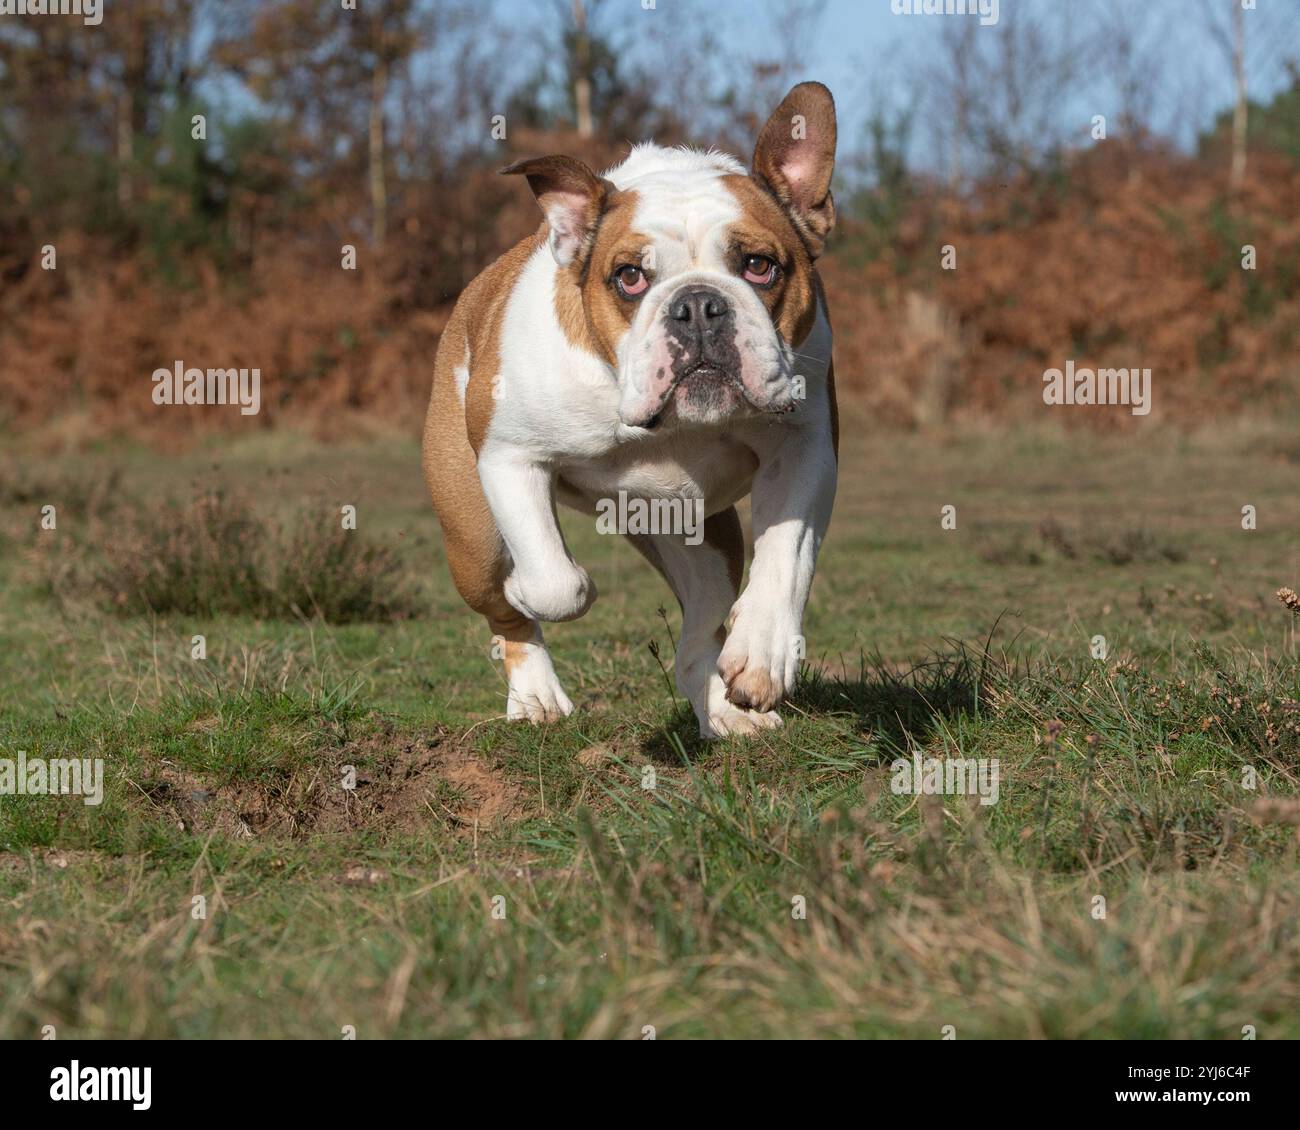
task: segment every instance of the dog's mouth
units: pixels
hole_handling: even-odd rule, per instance
[[[665,411],[684,421],[705,418],[714,418],[719,414],[733,412],[748,400],[738,372],[714,359],[704,358],[684,368],[677,380],[664,406]]]
[[[652,431],[668,421],[688,425],[717,423],[735,414],[778,415],[794,410],[792,396],[779,392],[777,374],[754,382],[746,371],[750,358],[731,343],[717,343],[704,343],[704,348],[670,348],[671,360],[657,373],[659,380],[669,378],[659,395],[653,414],[635,425]]]
[[[711,401],[716,404],[726,402],[738,407],[742,404],[757,412],[767,414],[782,414],[791,410],[794,404],[785,402],[770,403],[757,401],[741,378],[739,371],[712,359],[702,359],[691,366],[679,377],[669,398],[669,403],[681,403],[684,398],[699,404]]]
[[[739,378],[729,369],[713,361],[707,360],[701,360],[686,370],[677,382],[678,387],[684,384],[696,382],[722,382],[739,387],[740,383]]]
[[[714,359],[705,357],[681,367],[655,415],[642,426],[653,430],[666,419],[676,419],[685,422],[703,419],[714,419],[743,408],[763,414],[778,414],[788,411],[793,405],[777,405],[757,402],[746,387],[738,371]]]

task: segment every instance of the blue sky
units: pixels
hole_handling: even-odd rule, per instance
[[[1140,28],[1139,42],[1159,71],[1152,106],[1153,125],[1185,146],[1233,99],[1230,65],[1207,22],[1213,17],[1226,26],[1233,0],[1000,0],[1000,26],[981,29],[980,35],[997,35],[1019,8],[1047,18],[1048,25],[1063,34],[1106,36],[1113,8],[1127,14]],[[917,80],[916,63],[933,54],[945,23],[975,17],[895,15],[888,0],[826,0],[822,16],[806,32],[808,65],[804,77],[821,79],[835,92],[841,120],[841,142],[855,143],[873,106],[910,104],[925,112],[934,107],[930,94]],[[680,21],[683,37],[701,20],[708,20],[743,56],[770,56],[780,50],[771,13],[780,0],[655,0],[655,13],[642,13],[640,0],[599,0],[608,20],[655,18]],[[1287,84],[1284,61],[1300,57],[1300,0],[1257,0],[1257,10],[1246,13],[1247,67],[1252,97],[1265,100]],[[1067,99],[1060,127],[1084,137],[1092,113],[1114,116],[1119,109],[1105,65],[1093,65],[1081,87]],[[554,28],[569,0],[489,0],[498,15],[516,28]],[[924,164],[924,131],[913,138],[914,157]]]
[[[942,160],[929,128],[951,120],[941,93],[928,86],[922,70],[936,60],[944,32],[955,24],[978,23],[978,17],[893,14],[890,0],[823,0],[819,18],[798,28],[799,47],[807,61],[797,76],[825,81],[837,97],[841,156],[862,151],[865,121],[877,109],[892,114],[906,106],[916,112],[908,156],[913,169],[940,172]],[[1022,13],[1040,18],[1050,35],[1093,42],[1093,51],[1113,40],[1114,20],[1130,19],[1138,29],[1139,72],[1152,74],[1149,122],[1156,132],[1189,149],[1200,131],[1233,102],[1230,62],[1209,24],[1211,16],[1226,30],[1233,0],[1000,0],[1000,24],[976,30],[979,37],[998,37]],[[616,39],[653,66],[656,39],[635,34],[651,20],[669,42],[687,42],[704,20],[741,61],[789,57],[778,28],[782,0],[655,0],[654,12],[643,11],[642,0],[586,0],[598,8],[598,25],[617,30]],[[520,82],[531,76],[568,15],[572,0],[478,0],[486,14],[475,54],[495,60],[502,74]],[[1289,83],[1286,62],[1300,60],[1300,0],[1257,0],[1256,10],[1245,13],[1249,90],[1252,99],[1266,101]],[[1079,51],[1080,76],[1070,83],[1049,124],[1071,144],[1086,145],[1092,116],[1104,113],[1113,132],[1121,107],[1114,67]],[[256,103],[237,81],[208,84],[208,92],[232,114],[258,112]],[[452,62],[435,50],[416,65],[436,71]],[[434,104],[429,114],[446,116],[447,107]],[[460,52],[466,45],[456,40],[446,50]],[[200,52],[211,29],[201,27]],[[502,106],[485,108],[483,123]],[[710,144],[716,138],[704,135],[694,140]]]

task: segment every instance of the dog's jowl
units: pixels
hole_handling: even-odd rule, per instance
[[[703,514],[702,531],[636,522],[620,530],[667,580],[684,611],[674,677],[708,738],[779,725],[776,706],[793,685],[804,650],[802,616],[835,493],[837,429],[828,309],[814,264],[835,221],[830,184],[837,136],[833,100],[821,84],[804,83],[791,90],[760,132],[749,171],[729,155],[643,144],[602,176],[566,155],[520,161],[502,171],[524,177],[545,214],[542,226],[480,274],[465,290],[440,340],[424,437],[424,466],[457,589],[499,639],[508,679],[508,716],[542,722],[572,711],[546,649],[539,623],[579,618],[597,597],[590,576],[570,555],[556,520],[556,500],[596,517],[643,499],[648,512]],[[735,503],[752,495],[753,559],[742,591],[745,549]]]

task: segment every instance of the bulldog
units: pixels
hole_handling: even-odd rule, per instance
[[[835,222],[831,183],[836,143],[834,101],[824,85],[809,82],[794,86],[760,131],[749,172],[733,157],[717,152],[637,144],[622,163],[599,176],[579,160],[557,155],[519,161],[500,171],[525,178],[545,217],[541,227],[477,276],[463,292],[440,339],[423,439],[423,465],[455,585],[468,606],[485,617],[508,675],[507,717],[542,723],[572,713],[544,642],[540,623],[580,618],[597,598],[592,578],[570,555],[557,520],[556,500],[589,514],[612,497],[702,503],[703,538],[672,530],[626,536],[666,580],[683,610],[674,677],[707,740],[780,725],[775,708],[794,684],[804,652],[803,615],[836,488],[838,432],[827,301],[814,265]],[[753,558],[743,592],[744,540],[735,503],[751,494]]]

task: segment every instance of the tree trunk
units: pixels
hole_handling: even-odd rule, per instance
[[[573,0],[573,17],[575,25],[575,66],[574,95],[576,126],[580,137],[589,138],[593,136],[594,128],[592,113],[592,92],[590,76],[590,46],[587,34],[586,17],[583,0]]]
[[[369,121],[369,190],[372,214],[371,243],[376,246],[382,244],[386,235],[387,209],[387,191],[385,169],[384,104],[388,85],[388,64],[381,60],[376,66],[372,79],[372,88]]]
[[[1233,193],[1239,192],[1244,182],[1247,160],[1247,138],[1248,116],[1247,85],[1245,69],[1245,38],[1243,9],[1237,0],[1233,0],[1234,19],[1233,36],[1233,65],[1236,94],[1232,130],[1232,157],[1230,177],[1230,187]]]
[[[117,108],[117,128],[116,147],[117,169],[117,197],[119,206],[125,210],[129,208],[133,200],[132,159],[134,144],[133,111],[133,100],[131,91],[128,87],[119,94]]]

